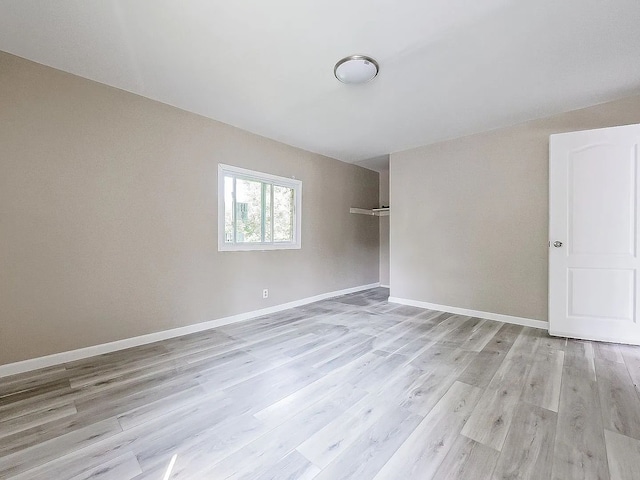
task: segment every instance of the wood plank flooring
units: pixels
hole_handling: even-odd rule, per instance
[[[163,479],[173,457],[172,479],[361,479],[640,479],[640,348],[553,338],[542,330],[387,303],[388,290],[378,288],[179,338],[0,379],[0,479]]]

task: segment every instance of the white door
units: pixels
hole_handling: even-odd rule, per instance
[[[638,266],[638,206],[640,125],[626,126],[554,135],[550,136],[550,239],[549,262],[549,331],[551,335],[634,344],[640,344]]]

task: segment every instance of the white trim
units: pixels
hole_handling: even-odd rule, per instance
[[[258,251],[281,250],[286,250],[301,249],[301,245],[293,243],[281,243],[275,242],[273,243],[247,243],[229,244],[225,243],[219,247],[219,251],[222,252],[249,251]]]
[[[379,286],[383,288],[385,288],[389,289],[390,287],[391,286],[387,285],[380,284]]]
[[[301,185],[301,181],[294,178],[283,177],[263,172],[242,168],[226,164],[219,163],[218,165],[219,171],[226,172],[251,179],[257,178],[256,179],[274,183],[277,185],[286,186],[294,188]]]
[[[549,326],[548,322],[544,321],[526,318],[494,313],[479,311],[437,304],[394,297],[389,297],[388,301],[394,303],[456,314],[492,320],[513,324],[537,328],[548,330]]]
[[[274,313],[330,298],[378,287],[380,283],[373,283],[325,293],[278,305],[200,323],[111,342],[26,360],[8,364],[0,365],[0,378],[69,362],[142,345],[190,334]]]

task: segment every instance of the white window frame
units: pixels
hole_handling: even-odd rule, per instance
[[[294,178],[288,178],[223,164],[218,164],[218,251],[244,251],[267,250],[301,249],[302,182]],[[224,181],[225,175],[243,178],[294,189],[293,233],[294,237],[292,242],[274,242],[230,243],[225,241],[225,202]]]

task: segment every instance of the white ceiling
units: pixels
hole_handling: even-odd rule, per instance
[[[640,92],[640,0],[239,0],[0,0],[0,50],[157,100],[293,145],[346,161],[366,165],[365,159],[375,158],[374,165],[388,153],[579,108]],[[377,78],[363,86],[344,86],[333,77],[334,62],[349,54],[367,54],[378,60],[381,69]]]

